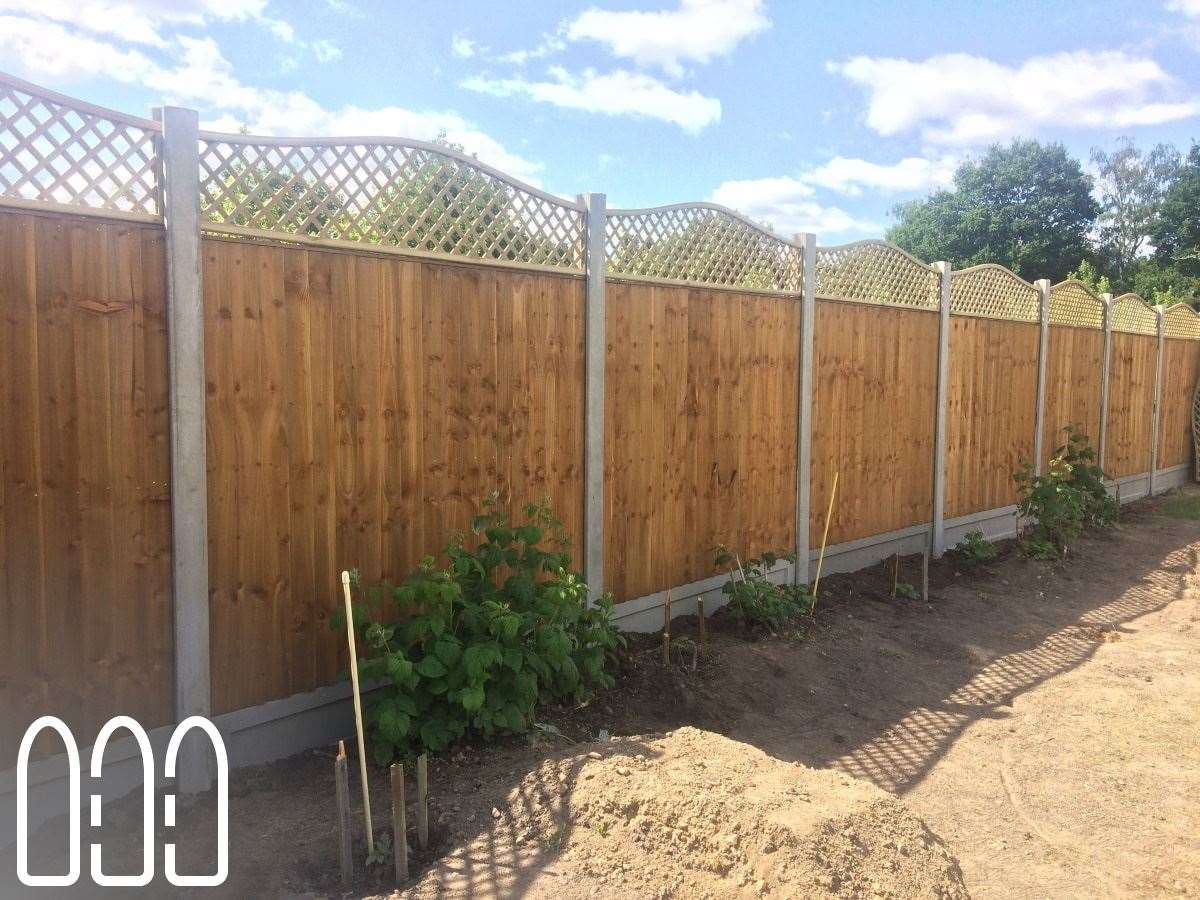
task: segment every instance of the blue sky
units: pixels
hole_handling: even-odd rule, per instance
[[[1144,146],[1167,140],[1185,150],[1200,129],[1200,1],[807,3],[760,0],[608,0],[528,3],[223,0],[0,0],[0,69],[90,101],[142,114],[163,101],[198,108],[209,128],[278,134],[396,135],[427,139],[442,131],[492,165],[559,194],[605,191],[611,205],[632,206],[716,199],[787,233],[814,229],[825,244],[878,235],[889,225],[891,206],[947,182],[957,163],[1015,135],[1060,140],[1080,158],[1126,134]]]

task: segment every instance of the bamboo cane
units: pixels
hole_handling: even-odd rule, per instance
[[[668,668],[670,664],[670,651],[671,637],[670,633],[671,615],[671,588],[668,588],[664,599],[663,609],[664,615],[664,621],[662,639],[662,649],[663,665]]]
[[[357,735],[360,776],[362,787],[365,824],[368,850],[369,855],[374,853],[374,844],[368,780],[357,660],[355,630],[351,597],[350,576],[349,571],[343,571],[341,576],[347,620],[347,628],[354,710]]]
[[[816,574],[813,585],[814,608],[816,601],[821,573],[836,496],[840,472],[835,471],[825,525]]]

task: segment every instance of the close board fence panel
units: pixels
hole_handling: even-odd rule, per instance
[[[108,718],[120,710],[152,727],[172,720],[171,552],[163,231],[159,226],[0,209],[0,421],[5,422],[0,447],[0,591],[0,768],[13,764],[24,728],[35,718],[50,711],[62,718],[81,741],[90,741]]]
[[[1108,478],[1117,479],[1147,472],[1150,467],[1150,453],[1152,441],[1155,375],[1158,346],[1156,314],[1135,295],[1125,295],[1110,302],[1110,312],[1113,332],[1111,338],[1105,468]]]
[[[1161,404],[1158,435],[1159,447],[1157,465],[1159,470],[1186,465],[1193,461],[1193,438],[1190,425],[1192,399],[1188,394],[1188,386],[1194,387],[1200,379],[1200,316],[1182,304],[1168,308],[1163,314],[1164,328]]]
[[[1000,508],[1016,502],[1019,494],[1013,475],[1023,463],[1033,462],[1037,416],[1036,408],[1040,328],[1038,323],[1039,295],[1036,288],[1001,266],[983,265],[951,273],[950,381],[947,399],[946,516],[951,518]]]
[[[437,554],[452,530],[466,530],[488,492],[498,489],[502,507],[512,510],[548,496],[577,548],[582,529],[582,282],[575,277],[211,239],[204,242],[210,515],[209,523],[214,710],[228,711],[330,683],[344,664],[342,642],[327,623],[337,603],[341,568],[358,568],[366,582],[405,577],[426,554]]]
[[[816,374],[813,423],[811,528],[816,536],[822,533],[834,475],[838,473],[838,496],[828,539],[833,544],[886,533],[931,520],[934,422],[937,368],[938,315],[902,306],[880,306],[818,300],[815,320]]]
[[[1049,336],[1047,352],[1045,407],[1043,421],[1042,462],[1044,467],[1066,439],[1065,428],[1070,425],[1083,430],[1093,448],[1098,448],[1100,434],[1104,343],[1104,301],[1079,281],[1065,281],[1052,287],[1049,306]]]
[[[794,505],[799,305],[794,297],[609,279],[607,288],[606,457],[605,521],[606,583],[619,603],[713,575],[714,547],[723,543],[747,557],[764,551],[786,552],[794,543]]]

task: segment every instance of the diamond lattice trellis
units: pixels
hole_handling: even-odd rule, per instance
[[[704,205],[683,205],[644,210],[614,210],[609,213],[606,226],[607,271],[612,275],[795,293],[801,290],[802,253],[799,248],[722,209]]]
[[[1035,322],[1039,320],[1040,295],[1037,289],[1003,266],[992,264],[985,264],[951,272],[951,312],[960,315]]]
[[[374,142],[284,144],[204,134],[200,148],[201,214],[211,223],[322,240],[359,242],[429,253],[582,271],[584,252],[584,216],[581,207],[518,184],[466,158],[429,145]]]
[[[1049,320],[1051,324],[1098,329],[1103,329],[1104,301],[1082,283],[1072,279],[1052,286],[1049,307]]]
[[[69,205],[127,214],[160,216],[160,196],[155,141],[158,124],[68,100],[13,79],[0,78],[0,196],[18,200]]]
[[[1194,339],[1200,339],[1200,316],[1188,304],[1180,303],[1168,307],[1163,314],[1163,330],[1166,337]]]
[[[893,245],[880,241],[864,241],[842,246],[817,249],[816,280],[816,294],[818,298],[935,309],[939,306],[939,275],[929,267]]]
[[[1150,335],[1158,335],[1158,317],[1155,311],[1137,294],[1126,294],[1114,299],[1111,304],[1112,330],[1126,333]]]

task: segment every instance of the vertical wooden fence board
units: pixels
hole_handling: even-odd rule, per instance
[[[1103,330],[1054,325],[1050,329],[1046,375],[1046,389],[1043,440],[1043,464],[1048,463],[1055,450],[1065,442],[1064,428],[1069,425],[1077,426],[1088,436],[1091,448],[1098,449],[1099,443],[1102,368],[1103,362]]]
[[[818,301],[815,310],[815,387],[812,447],[812,504],[810,526],[816,543],[822,536],[835,472],[839,474],[838,496],[828,538],[831,544],[884,533],[931,519],[934,413],[937,371],[938,318],[935,313],[832,301]]]
[[[1191,426],[1192,399],[1196,384],[1200,377],[1200,340],[1175,338],[1165,338],[1163,352],[1161,409],[1159,419],[1159,445],[1158,466],[1159,470],[1191,463],[1193,455],[1193,442]]]
[[[1029,323],[960,316],[951,319],[950,352],[950,381],[947,405],[947,518],[999,508],[1017,502],[1018,492],[1013,475],[1023,463],[1033,461],[1039,338],[1039,326]]]
[[[799,305],[795,298],[684,287],[608,281],[607,290],[606,481],[605,496],[606,584],[620,602],[713,575],[713,547],[723,543],[747,557],[768,550],[784,552],[794,543],[795,418]]]
[[[64,719],[84,747],[111,716],[127,713],[151,728],[170,722],[172,711],[169,520],[164,262],[161,228],[66,216],[3,211],[0,217],[0,420],[6,423],[0,456],[0,629],[7,650],[0,659],[0,769],[13,762],[22,732],[37,715],[54,714]]]
[[[1157,349],[1157,338],[1153,336],[1113,332],[1111,346],[1108,427],[1105,467],[1107,476],[1114,479],[1144,473],[1149,470],[1152,423],[1152,411]]]
[[[339,600],[341,568],[358,568],[366,581],[403,579],[426,554],[438,555],[453,529],[467,529],[489,491],[498,490],[502,509],[512,510],[548,495],[576,544],[582,533],[582,281],[571,278],[331,251],[276,247],[212,239],[204,242],[212,606],[213,706],[220,713],[331,683],[345,662],[341,636],[329,629],[329,617]]]

